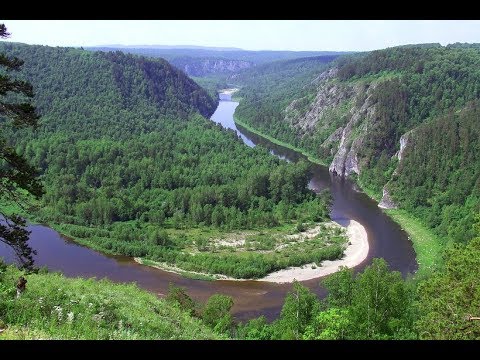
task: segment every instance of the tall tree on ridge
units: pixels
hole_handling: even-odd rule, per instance
[[[2,207],[13,204],[25,210],[30,202],[31,197],[40,198],[44,192],[42,185],[37,178],[35,169],[29,165],[26,159],[15,151],[7,142],[2,134],[6,128],[12,126],[17,128],[28,127],[37,127],[39,116],[30,102],[34,95],[32,87],[30,83],[12,78],[8,72],[18,71],[24,62],[17,58],[10,58],[0,53],[0,181],[0,203]],[[15,214],[8,214],[0,207],[0,241],[11,247],[17,256],[22,267],[28,270],[33,270],[33,256],[35,252],[28,246],[29,231],[25,229],[26,224],[24,219]],[[0,23],[0,38],[4,39],[10,36],[5,25]]]

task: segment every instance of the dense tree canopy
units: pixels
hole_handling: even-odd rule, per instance
[[[366,267],[364,271],[354,275],[353,270],[345,268],[325,279],[323,283],[330,292],[326,299],[320,300],[310,289],[299,283],[294,281],[291,291],[287,295],[279,318],[270,324],[266,323],[262,317],[251,320],[245,324],[240,324],[238,332],[240,338],[275,339],[302,339],[311,340],[354,339],[414,339],[418,337],[415,326],[416,315],[413,303],[416,291],[413,283],[404,280],[399,272],[389,270],[388,266],[383,259],[374,259],[372,265]]]
[[[473,102],[460,111],[440,117],[416,128],[409,139],[410,145],[406,148],[404,160],[400,164],[399,169],[389,185],[393,192],[395,200],[408,210],[425,220],[426,224],[452,241],[465,243],[475,235],[471,226],[474,221],[474,215],[480,213],[480,110],[478,102]]]
[[[421,339],[435,339],[480,340],[480,322],[471,318],[480,318],[480,294],[478,280],[480,276],[480,217],[478,215],[474,229],[476,236],[468,245],[455,246],[447,251],[445,272],[436,274],[421,283],[418,289],[419,297],[419,307],[421,316],[416,325]]]
[[[238,77],[239,85],[244,85],[241,92],[242,100],[236,113],[240,120],[267,134],[305,150],[327,162],[333,159],[332,149],[323,143],[340,127],[344,127],[352,115],[349,111],[359,104],[369,107],[359,112],[360,122],[345,141],[349,145],[362,133],[361,145],[357,154],[360,170],[359,180],[363,186],[380,196],[386,183],[394,200],[421,219],[441,236],[464,242],[471,238],[470,224],[474,213],[479,211],[480,168],[479,151],[479,124],[477,111],[480,94],[480,52],[478,46],[461,44],[444,47],[439,44],[426,44],[417,46],[403,46],[340,57],[331,64],[338,71],[324,87],[332,86],[335,91],[330,99],[337,99],[338,103],[330,113],[324,113],[314,128],[308,131],[287,121],[285,109],[292,103],[300,116],[316,105],[313,100],[318,91],[316,80],[322,69],[318,67],[290,73],[288,78],[281,75],[289,69],[290,62],[279,62],[276,70],[248,77]],[[411,132],[404,156],[398,171],[394,174],[398,161],[395,155],[399,149],[400,137]],[[245,74],[261,71],[259,67],[245,71]],[[369,112],[370,122],[361,123]],[[322,104],[329,101],[316,99]]]
[[[211,272],[224,273],[238,277],[260,276],[273,269],[288,264],[273,257],[267,261],[263,256],[210,255],[205,252],[193,257],[181,250],[195,241],[198,249],[205,249],[201,237],[169,236],[162,228],[184,231],[194,228],[213,228],[224,231],[278,226],[284,222],[320,221],[329,218],[329,198],[324,196],[317,196],[307,188],[310,167],[305,162],[294,164],[279,160],[261,148],[248,149],[233,132],[225,130],[201,116],[210,116],[217,102],[193,81],[161,59],[149,59],[121,53],[96,53],[75,49],[32,46],[8,43],[0,46],[9,56],[21,56],[27,61],[19,76],[33,83],[38,92],[34,102],[43,115],[41,126],[37,132],[26,129],[8,131],[9,144],[40,169],[46,192],[42,202],[42,209],[35,213],[37,221],[64,226],[60,229],[77,238],[88,240],[89,245],[107,251],[172,263],[190,264],[190,270],[207,269]],[[340,245],[330,250],[320,249],[307,255],[316,259],[340,256]],[[290,259],[291,264],[300,261],[298,256]]]

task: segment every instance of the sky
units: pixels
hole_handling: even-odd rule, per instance
[[[317,20],[138,20],[1,20],[12,35],[7,41],[55,46],[91,46],[116,44],[127,45],[192,45],[218,47],[234,47],[249,50],[276,50],[349,51],[366,51],[400,45],[424,43],[440,43],[444,45],[457,42],[480,42],[480,21],[475,20]]]

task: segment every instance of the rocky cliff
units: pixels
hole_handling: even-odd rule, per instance
[[[172,60],[171,63],[176,67],[183,71],[189,76],[202,77],[210,74],[223,73],[232,73],[254,66],[252,62],[241,60],[234,60],[218,58],[200,58],[180,57]]]
[[[297,99],[290,103],[285,110],[285,119],[297,132],[301,137],[308,137],[315,133],[322,141],[319,151],[324,155],[333,157],[329,169],[333,173],[340,176],[347,176],[353,173],[360,174],[362,164],[358,155],[363,144],[365,135],[370,127],[375,126],[375,104],[372,95],[378,83],[376,80],[369,83],[362,82],[342,83],[336,80],[337,69],[333,68],[319,75],[313,82],[318,86],[315,98],[305,109],[304,99]]]
[[[375,87],[373,83],[364,94],[361,86],[357,86],[353,87],[354,104],[350,109],[346,118],[349,119],[346,125],[342,128],[336,129],[342,131],[342,135],[335,155],[329,168],[330,171],[341,176],[347,176],[353,173],[360,174],[360,168],[358,154],[364,141],[364,136],[374,118],[375,108],[371,100],[371,93]]]
[[[413,131],[409,131],[401,136],[399,143],[400,143],[400,148],[398,152],[393,156],[398,159],[398,163],[392,175],[398,175],[398,166],[403,157],[406,148],[409,142],[409,137]],[[390,192],[388,189],[389,183],[387,183],[383,188],[383,193],[382,198],[378,205],[381,208],[390,209],[397,208],[397,206],[391,197]]]
[[[396,205],[391,198],[391,196],[388,190],[387,190],[385,186],[383,190],[383,195],[381,200],[378,204],[378,207],[386,209],[392,209],[397,207]]]
[[[408,143],[410,132],[408,132],[401,136],[400,141],[400,148],[396,155],[399,161],[403,160],[402,159],[403,154]]]
[[[301,149],[328,164],[331,172],[341,176],[351,176],[366,190],[376,198],[382,197],[381,207],[400,207],[415,214],[441,234],[465,242],[473,236],[467,230],[474,222],[473,213],[478,213],[480,201],[479,131],[480,97],[480,52],[477,47],[428,46],[397,47],[342,57],[325,67],[311,66],[310,62],[276,63],[265,69],[258,67],[248,70],[258,76],[239,77],[238,83],[242,85],[242,102],[237,109],[237,115],[246,123],[264,133]]]

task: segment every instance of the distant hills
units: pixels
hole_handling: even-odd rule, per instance
[[[203,49],[201,50],[220,51],[245,51],[239,48],[233,47],[210,47],[206,46],[186,45],[133,45],[111,44],[105,45],[99,45],[92,48],[100,47],[101,48],[134,48],[157,49],[187,49],[191,50],[196,49],[196,50]]]
[[[350,53],[348,52],[322,51],[282,51],[272,50],[252,51],[233,48],[222,48],[195,46],[185,46],[181,45],[177,46],[151,45],[142,46],[138,45],[124,46],[126,45],[106,45],[97,47],[87,47],[86,50],[107,52],[112,51],[121,51],[127,53],[152,57],[160,57],[165,59],[175,66],[191,76],[202,77],[214,74],[231,74],[255,66],[275,61],[310,57],[327,56],[337,56]]]
[[[471,225],[480,209],[480,128],[478,119],[480,106],[480,53],[478,44],[457,44],[445,46],[434,44],[408,45],[339,57],[323,71],[321,62],[287,61],[261,65],[243,72],[233,80],[241,90],[237,95],[243,99],[236,111],[237,118],[250,127],[307,151],[330,165],[330,171],[340,176],[351,176],[378,198],[385,207],[399,206],[418,217],[438,234],[455,242],[465,242],[475,235]]]

